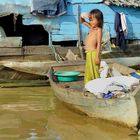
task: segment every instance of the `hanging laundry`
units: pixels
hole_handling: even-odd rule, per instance
[[[62,15],[66,13],[66,2],[63,0],[32,0],[31,3],[31,13],[34,15],[42,15],[47,17],[51,17],[58,16]]]
[[[57,6],[57,8],[56,15],[59,16],[60,16],[66,13],[66,4],[65,0],[59,0],[59,2]]]
[[[115,22],[114,26],[116,33],[117,37],[116,35],[116,45],[120,47],[120,49],[122,49],[124,51],[127,49],[125,41],[125,36],[122,28],[121,17],[121,16],[117,11],[115,17]]]
[[[121,21],[122,29],[125,35],[127,35],[128,31],[127,25],[126,18],[125,14],[122,12],[120,13]]]

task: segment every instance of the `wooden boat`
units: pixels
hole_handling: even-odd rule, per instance
[[[65,65],[67,64],[62,65],[62,63],[59,67],[59,65],[51,67],[48,73],[49,81],[50,79],[50,84],[53,90],[56,97],[61,101],[82,112],[86,114],[90,117],[93,117],[109,121],[123,125],[132,128],[136,126],[138,122],[138,113],[135,98],[135,94],[140,91],[140,86],[137,87],[134,91],[129,93],[129,96],[121,97],[123,98],[109,99],[97,98],[94,94],[83,90],[84,88],[83,77],[84,79],[84,64],[77,63],[79,64],[73,64]],[[80,71],[81,75],[79,76],[77,81],[73,82],[58,82],[54,75],[55,70],[56,71]],[[120,71],[124,75],[129,73],[133,71],[133,69],[117,64],[118,65],[112,63],[111,65],[116,66],[121,66]]]
[[[42,77],[46,77],[46,73],[47,73],[51,65],[57,64],[56,63],[56,61],[0,61],[0,79],[7,80],[5,79],[10,80],[24,80],[27,79],[25,80],[45,79]]]
[[[126,66],[132,66],[139,65],[140,63],[140,57],[139,56],[137,57],[119,57],[113,58],[103,59],[106,61],[109,63],[110,63],[114,62],[119,63]]]
[[[43,62],[39,61],[2,61],[0,62],[1,66],[5,67],[21,72],[32,74],[42,75],[46,75],[46,74],[48,71],[51,65],[57,64],[56,63],[56,61],[51,61],[47,60],[49,61],[41,61]]]

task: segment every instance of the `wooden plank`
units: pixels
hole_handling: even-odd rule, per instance
[[[10,88],[25,87],[35,87],[44,86],[48,86],[49,84],[50,83],[46,80],[0,80],[0,88]]]
[[[47,55],[51,54],[51,49],[48,49],[48,46],[43,46],[45,45],[39,46],[41,45],[37,46],[26,46],[22,47],[24,48],[24,55],[28,55],[33,54],[31,55],[38,54]]]
[[[25,55],[40,55],[38,54],[45,55],[53,55],[53,53],[50,47],[43,45],[41,46],[24,46],[24,51],[25,49],[24,54]],[[62,55],[66,54],[68,50],[69,49],[70,49],[74,52],[78,54],[79,52],[78,48],[76,47],[57,47],[59,46],[55,47],[58,52]]]
[[[22,47],[22,37],[3,37],[1,38],[0,39],[0,47]]]
[[[18,47],[19,48],[15,48],[11,47],[10,48],[6,47],[0,47],[0,56],[7,56],[7,55],[11,56],[18,55],[23,55],[23,49]]]
[[[20,55],[16,56],[10,55],[12,56],[6,55],[8,56],[0,56],[0,60],[2,61],[6,60],[11,61],[42,61],[51,60],[55,60],[55,59],[53,54],[49,55],[45,55],[39,54],[35,55],[34,53],[33,55],[31,54],[29,55]]]
[[[21,60],[28,61],[42,61],[46,60],[44,61],[48,60],[46,61],[50,60],[54,60],[55,62],[55,59],[54,54],[46,55],[47,54],[42,55],[44,54],[36,54],[38,55],[34,54],[29,54],[31,55],[27,54],[29,55],[25,55],[21,57],[18,57],[18,61],[19,60],[23,61]],[[17,60],[17,58],[14,59]],[[9,59],[11,59],[10,57]],[[63,55],[62,54],[62,56],[63,56]],[[64,56],[65,56],[65,55],[64,54]]]
[[[50,47],[49,47],[46,45],[40,45],[38,46],[23,46],[23,48],[5,48],[1,47],[0,50],[0,59],[17,59],[35,60],[54,60],[54,56],[53,52]],[[138,46],[129,46],[126,52],[127,53],[123,53],[119,48],[113,48],[111,53],[103,55],[106,58],[113,57],[117,57],[124,56],[122,57],[133,56],[140,56],[140,47]],[[78,54],[79,56],[79,51],[77,47],[73,46],[73,47],[68,46],[70,47],[65,46],[67,47],[55,46],[56,50],[58,51],[61,56],[65,56],[69,48],[70,49],[71,49],[74,54]],[[76,34],[75,37],[76,38],[77,38]]]
[[[21,49],[22,48],[0,48],[0,59],[3,60],[36,60],[34,61],[38,60],[42,61],[43,60],[55,60],[54,55],[50,47],[43,45],[41,46],[25,46]],[[76,54],[79,54],[79,51],[77,47],[64,47],[56,46],[56,50],[60,53],[60,55],[64,57],[66,54],[69,48],[70,49]],[[24,49],[24,53],[23,51]]]
[[[66,34],[55,34],[53,35],[52,36],[52,40],[55,41],[67,41],[78,40],[78,35],[76,34],[70,34],[72,35]]]

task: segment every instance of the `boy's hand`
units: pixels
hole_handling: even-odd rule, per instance
[[[81,13],[81,15],[79,15],[83,18],[89,18],[90,14],[88,13]]]
[[[81,17],[80,16],[80,20],[82,23],[85,22],[85,19]]]
[[[95,58],[95,63],[96,65],[100,65],[100,59],[99,58]]]
[[[85,18],[89,18],[90,14],[88,13],[81,13],[80,17],[80,21],[86,26],[91,29],[91,24],[85,20]]]

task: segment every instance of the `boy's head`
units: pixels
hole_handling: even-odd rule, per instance
[[[90,14],[89,18],[90,22],[93,27],[98,27],[102,28],[103,26],[103,16],[102,12],[98,9],[94,9],[90,11],[89,16]]]

